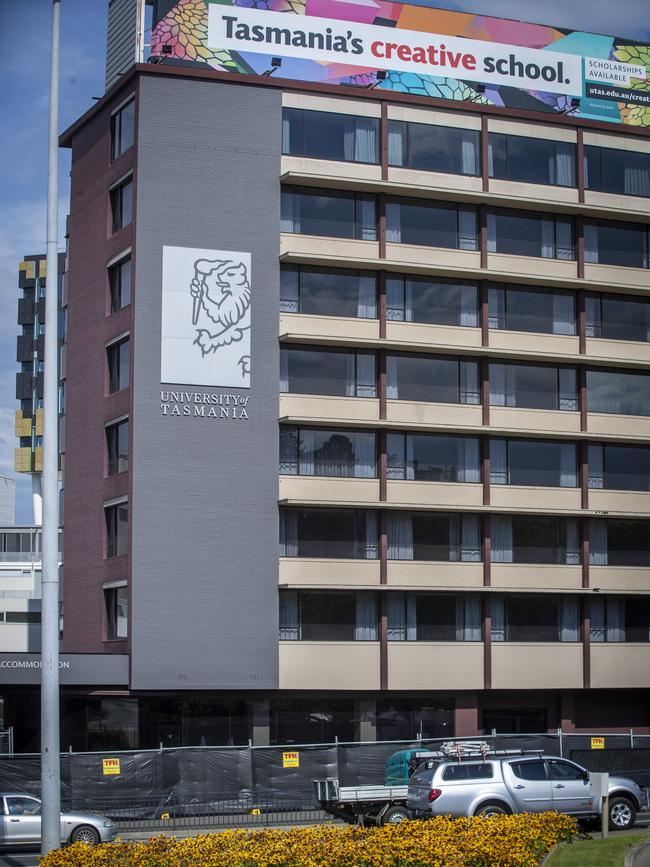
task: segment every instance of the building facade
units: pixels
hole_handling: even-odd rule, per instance
[[[577,116],[578,99],[557,110],[487,100],[483,84],[451,99],[383,88],[381,76],[366,87],[286,79],[275,61],[266,72],[217,70],[171,57],[161,28],[158,62],[132,67],[61,139],[72,151],[66,378],[64,651],[129,657],[128,684],[68,696],[78,744],[111,744],[107,716],[120,720],[130,745],[367,740],[555,729],[650,732],[650,353],[650,139],[645,127]]]

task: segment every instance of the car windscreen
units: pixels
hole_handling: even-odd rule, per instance
[[[493,764],[489,762],[482,762],[480,763],[460,763],[446,766],[442,774],[443,781],[489,779],[493,778],[494,774]]]
[[[429,785],[433,778],[440,763],[438,762],[427,761],[418,766],[415,772],[409,780],[409,785]]]

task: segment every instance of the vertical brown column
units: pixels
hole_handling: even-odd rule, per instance
[[[582,571],[582,587],[586,589],[590,587],[590,572],[589,568],[590,552],[589,529],[589,519],[583,516],[580,520],[580,548]]]
[[[454,734],[455,738],[476,736],[479,732],[478,727],[478,701],[476,693],[458,693],[455,699],[455,708],[454,717],[455,721]]]
[[[587,398],[586,375],[586,369],[584,365],[578,365],[578,403],[580,415],[580,429],[582,432],[586,432],[588,419],[587,412]]]
[[[581,509],[589,509],[589,481],[588,458],[588,443],[584,441],[578,444],[578,458],[579,480],[581,495]]]
[[[381,176],[382,180],[388,180],[388,106],[386,102],[382,100],[381,105],[380,130],[380,136],[381,148],[380,152],[381,170]]]
[[[483,631],[484,653],[484,689],[491,689],[492,673],[491,646],[492,619],[491,614],[491,597],[486,593],[483,599]]]
[[[489,322],[488,285],[486,281],[481,281],[479,285],[479,310],[481,333],[481,345],[485,347],[489,346]]]
[[[486,115],[481,115],[481,164],[482,192],[489,192],[489,172],[488,149],[488,119]]]
[[[487,225],[487,208],[485,204],[480,204],[478,210],[479,245],[480,257],[480,267],[483,269],[487,269],[488,265],[488,248]]]
[[[583,687],[586,689],[590,688],[591,683],[590,672],[591,667],[590,646],[590,622],[589,601],[589,597],[583,597],[581,606],[582,612],[582,634],[583,656]]]
[[[584,159],[585,154],[584,147],[584,134],[581,128],[577,130],[577,144],[576,148],[577,170],[578,198],[579,203],[584,203],[585,199],[585,182]]]

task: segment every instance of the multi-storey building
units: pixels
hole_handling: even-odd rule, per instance
[[[391,3],[380,16],[357,5],[341,25],[359,51],[387,51],[386,33],[405,36],[393,68],[332,67],[320,48],[311,61],[268,56],[325,37],[321,20],[307,33],[310,17],[281,13],[290,30],[273,31],[280,14],[214,4],[209,25],[204,5],[182,2],[154,11],[154,62],[125,70],[100,101],[62,136],[72,150],[65,468],[65,651],[130,657],[128,695],[87,698],[119,713],[135,744],[320,741],[555,729],[650,731],[650,353],[650,141],[642,90],[622,89],[583,80],[580,54],[594,54],[587,66],[621,74],[622,42],[517,23],[517,46],[487,72],[513,33],[495,21]],[[468,80],[429,78],[404,71],[416,32],[463,54]],[[277,39],[283,44],[258,55],[254,40],[236,52],[234,40]],[[543,77],[548,94],[530,81],[511,86],[514,76]]]
[[[0,523],[5,524],[12,524],[15,519],[15,479],[5,476],[0,476]]]

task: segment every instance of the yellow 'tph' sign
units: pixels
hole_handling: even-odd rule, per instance
[[[605,749],[605,737],[591,737],[591,749]]]
[[[299,752],[283,752],[282,756],[283,760],[283,768],[295,768],[299,767]]]
[[[104,758],[102,761],[103,771],[103,775],[120,775],[121,771],[119,758]]]

